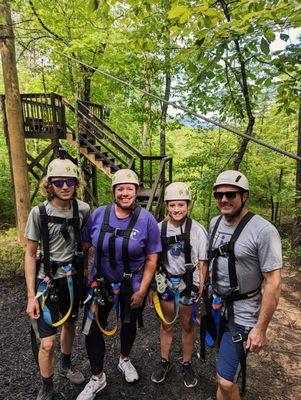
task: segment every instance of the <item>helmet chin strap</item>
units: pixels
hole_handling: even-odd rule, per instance
[[[124,210],[130,210],[128,209],[133,210],[136,206],[136,198],[135,200],[131,206],[126,208],[121,206],[116,200],[114,197],[114,203],[119,207]]]
[[[186,213],[186,216],[180,220],[175,222],[179,223],[181,225],[184,223],[188,216]],[[168,212],[169,217],[173,219],[174,220],[175,220],[172,215],[172,213]]]
[[[55,197],[61,200],[62,201],[66,201],[67,202],[71,200],[71,197],[70,199],[66,199],[62,198],[55,193],[54,192],[54,197]]]

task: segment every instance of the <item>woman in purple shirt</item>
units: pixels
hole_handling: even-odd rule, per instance
[[[138,373],[128,357],[136,337],[137,318],[141,315],[141,307],[156,269],[158,254],[162,250],[160,235],[156,220],[151,213],[142,208],[137,206],[135,202],[139,185],[138,177],[132,170],[123,169],[116,172],[112,178],[112,184],[114,199],[114,204],[110,206],[103,206],[96,209],[91,216],[84,234],[84,248],[93,246],[95,250],[95,258],[89,281],[91,299],[86,308],[83,331],[86,335],[86,347],[91,368],[92,376],[85,388],[78,396],[76,400],[93,400],[107,385],[105,373],[103,371],[103,361],[105,353],[105,346],[103,333],[112,334],[116,330],[106,331],[107,320],[110,310],[114,307],[117,315],[120,306],[121,332],[120,330],[121,352],[118,369],[124,376],[126,381],[130,383],[138,380]]]

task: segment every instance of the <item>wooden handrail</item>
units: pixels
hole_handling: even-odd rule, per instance
[[[165,157],[161,159],[160,165],[158,170],[157,175],[153,184],[152,187],[151,195],[150,195],[146,208],[148,210],[152,209],[151,208],[151,206],[154,200],[155,195],[158,188],[159,183],[161,178],[162,178],[162,174],[164,171],[165,164],[171,160],[171,157]],[[159,194],[162,195],[162,194],[163,193]]]
[[[131,145],[123,138],[120,135],[107,125],[106,125],[104,121],[99,118],[87,107],[83,103],[79,101],[82,105],[84,107],[87,109],[92,117],[108,131],[113,135],[124,145],[131,151],[139,157],[139,158],[143,158],[144,157],[142,153],[139,152],[136,148]],[[86,116],[85,116],[86,118],[88,117]]]
[[[132,154],[131,154],[117,143],[112,140],[106,133],[102,131],[100,127],[96,125],[93,121],[83,114],[82,116],[83,120],[87,121],[96,131],[114,147],[116,148],[127,157],[132,160]],[[64,103],[71,111],[75,112],[75,107],[67,101],[64,98]],[[89,130],[90,134],[93,134],[96,139],[97,137],[93,132]],[[78,113],[82,114],[81,112]]]

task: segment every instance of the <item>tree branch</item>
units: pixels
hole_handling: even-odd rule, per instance
[[[253,129],[255,122],[255,117],[253,116],[251,103],[250,98],[248,82],[247,78],[246,65],[243,55],[241,51],[240,44],[238,39],[233,39],[235,45],[236,51],[240,65],[241,74],[242,92],[245,102],[246,111],[248,116],[248,125],[246,131],[247,135],[252,135]],[[243,139],[240,146],[236,159],[234,161],[234,169],[238,169],[240,164],[241,163],[249,141],[248,139]],[[229,13],[228,5],[225,0],[219,0],[226,18],[228,22],[231,22],[230,11]]]
[[[54,37],[65,44],[67,44],[66,43],[63,38],[62,38],[46,26],[40,17],[35,8],[33,4],[32,0],[29,0],[29,3],[33,12],[37,19],[40,24],[44,30],[45,30]]]

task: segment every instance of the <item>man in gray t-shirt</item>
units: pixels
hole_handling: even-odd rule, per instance
[[[57,327],[62,325],[61,337],[61,359],[59,373],[75,384],[84,383],[84,376],[80,371],[76,371],[71,365],[71,354],[75,331],[75,322],[78,316],[80,279],[78,275],[80,263],[75,253],[81,251],[81,232],[89,219],[90,211],[89,205],[74,198],[80,185],[77,173],[77,167],[68,159],[55,159],[48,165],[47,176],[40,182],[40,190],[47,200],[32,209],[28,218],[25,234],[27,241],[25,260],[25,274],[28,298],[27,313],[31,319],[41,341],[38,358],[42,381],[42,385],[36,400],[52,400],[54,395],[53,382],[54,366],[55,362],[54,355],[56,340]],[[45,301],[40,300],[45,297]]]
[[[278,232],[274,226],[262,217],[249,213],[245,206],[249,193],[248,179],[238,171],[231,170],[222,172],[217,178],[214,187],[214,196],[221,215],[212,219],[209,234],[209,269],[210,281],[214,294],[213,308],[217,308],[216,298],[222,297],[224,316],[224,323],[220,329],[217,368],[218,387],[217,392],[217,400],[240,400],[240,395],[237,380],[242,372],[242,385],[244,391],[245,369],[245,359],[248,351],[255,352],[260,351],[265,343],[266,331],[278,303],[281,289],[281,275],[282,261],[281,242]],[[229,240],[235,241],[233,246]]]

